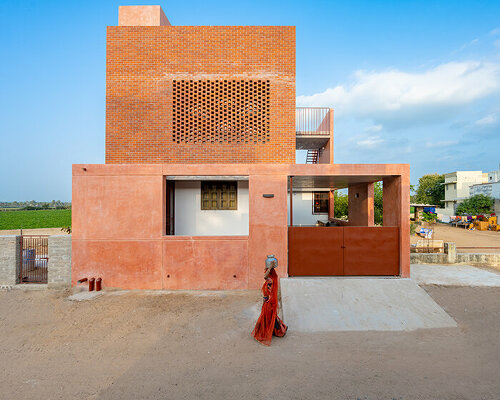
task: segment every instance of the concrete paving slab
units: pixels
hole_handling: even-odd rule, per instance
[[[406,331],[427,328],[448,328],[457,326],[456,322],[421,288],[411,279],[377,278],[350,278],[326,277],[324,278],[281,278],[281,289],[284,321],[289,325],[290,331],[307,332],[348,331]]]
[[[92,300],[103,295],[105,293],[102,291],[98,291],[100,292],[94,291],[91,292],[87,291],[82,291],[69,296],[67,300],[76,301],[85,301]]]
[[[434,264],[430,265],[412,264],[410,269],[412,280],[419,284],[430,284],[450,286],[473,286],[496,287],[500,287],[500,273],[486,270],[468,265],[444,265]]]

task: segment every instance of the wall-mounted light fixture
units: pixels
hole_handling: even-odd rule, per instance
[[[274,194],[263,194],[263,197],[266,198],[274,198]]]

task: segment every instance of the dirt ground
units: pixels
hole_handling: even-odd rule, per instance
[[[455,242],[458,247],[462,246],[471,247],[500,247],[500,232],[488,231],[469,231],[463,228],[453,227],[449,225],[440,224],[436,224],[432,226],[434,230],[434,235],[433,239],[442,240],[446,242]],[[500,252],[500,249],[457,249],[458,252],[479,253],[495,253]],[[411,244],[416,244],[421,237],[414,235],[410,238]]]
[[[500,288],[455,288],[430,286],[425,289],[459,323],[459,328],[397,332],[352,332],[309,334],[297,334],[291,326],[286,338],[275,338],[269,348],[254,341],[250,335],[258,311],[259,293],[242,291],[204,294],[133,292],[108,294],[88,302],[72,302],[67,299],[68,292],[11,290],[0,292],[0,398],[8,399],[328,399],[498,399],[500,392]]]

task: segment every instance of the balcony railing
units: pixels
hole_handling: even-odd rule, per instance
[[[330,136],[330,108],[324,107],[296,107],[296,135],[313,136]]]

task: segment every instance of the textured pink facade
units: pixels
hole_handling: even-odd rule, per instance
[[[287,236],[287,180],[289,176],[312,176],[355,179],[361,177],[384,178],[384,209],[388,209],[386,226],[400,226],[400,261],[401,276],[409,277],[409,169],[407,165],[345,165],[341,164],[307,165],[261,165],[257,164],[221,165],[204,165],[161,164],[155,165],[73,165],[73,284],[82,277],[102,277],[106,287],[131,289],[257,289],[261,284],[264,262],[267,254],[275,254],[280,264],[278,270],[279,276],[286,276],[288,247]],[[170,175],[208,175],[212,176],[225,175],[249,176],[249,236],[165,236],[164,178]],[[264,193],[273,193],[275,198],[263,198]]]

